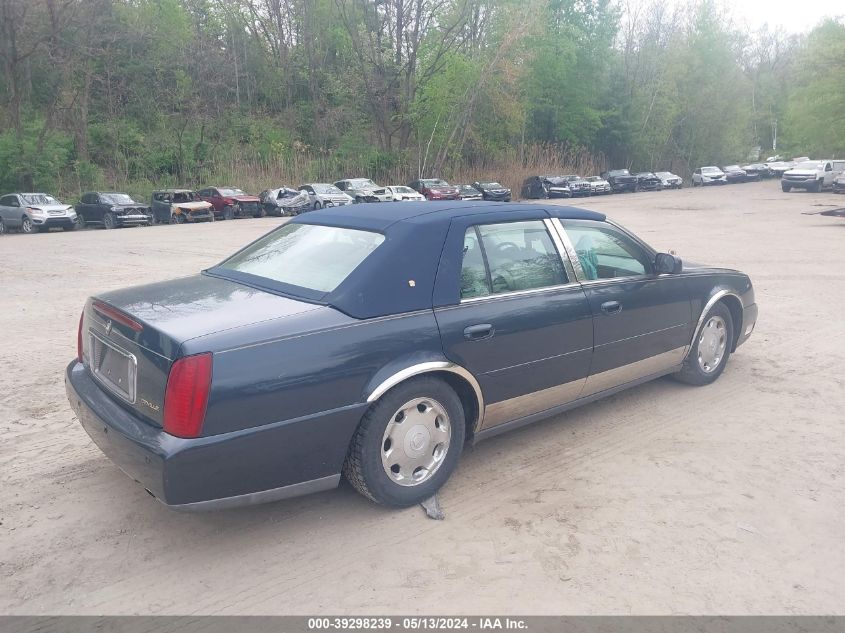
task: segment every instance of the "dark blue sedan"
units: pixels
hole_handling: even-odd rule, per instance
[[[268,233],[218,265],[195,276],[102,294],[88,300],[79,323],[78,356],[66,369],[67,396],[82,425],[104,453],[164,504],[183,509],[219,508],[274,500],[335,487],[343,475],[369,499],[391,506],[408,506],[430,497],[452,474],[464,446],[669,373],[694,386],[717,380],[733,351],[751,335],[758,314],[752,285],[745,273],[684,263],[671,254],[660,253],[600,214],[569,207],[478,202],[403,203],[325,209],[305,214]]]

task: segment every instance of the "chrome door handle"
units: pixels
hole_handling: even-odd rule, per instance
[[[494,336],[494,329],[492,324],[478,324],[476,325],[469,326],[464,329],[464,337],[468,340],[472,341],[485,339]]]
[[[609,301],[601,304],[601,311],[606,314],[610,315],[619,313],[621,311],[622,307],[621,303],[617,301]]]

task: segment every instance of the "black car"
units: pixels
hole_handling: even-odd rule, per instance
[[[725,175],[726,180],[728,184],[745,182],[747,179],[747,172],[738,165],[728,165],[721,168]]]
[[[482,200],[483,196],[482,192],[470,185],[466,184],[458,184],[454,186],[456,186],[459,192],[460,200]]]
[[[615,193],[622,192],[637,192],[637,177],[633,175],[626,169],[615,169],[600,173],[601,176],[610,183],[612,189]]]
[[[101,225],[107,229],[129,226],[149,226],[154,222],[149,206],[135,202],[128,194],[116,192],[88,192],[82,195],[81,200],[75,207],[79,228],[88,225]]]
[[[472,183],[472,187],[482,192],[482,196],[484,200],[495,201],[500,201],[511,202],[511,190],[497,182],[493,181],[477,182]]]
[[[558,176],[533,176],[526,179],[522,186],[521,193],[521,197],[525,199],[568,198],[572,195],[568,182],[564,177]]]
[[[592,194],[592,185],[588,180],[578,175],[565,175],[561,177],[566,180],[569,186],[572,197],[591,196]]]
[[[767,165],[760,163],[753,164],[750,164],[742,167],[746,174],[746,181],[758,181],[764,178],[771,178],[773,175],[771,171]]]
[[[637,189],[644,191],[659,191],[663,189],[663,182],[654,172],[640,172],[636,174],[637,184]]]
[[[676,256],[658,252],[599,213],[554,205],[475,202],[408,202],[320,209],[297,217],[198,275],[100,294],[87,300],[78,326],[78,355],[65,370],[67,397],[82,426],[105,453],[160,501],[182,509],[222,508],[283,498],[336,487],[342,474],[368,499],[390,506],[408,506],[429,498],[451,475],[465,446],[666,374],[696,386],[711,383],[722,374],[731,353],[751,335],[758,314],[751,281],[743,272],[683,264]]]

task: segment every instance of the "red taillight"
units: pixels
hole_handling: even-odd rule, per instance
[[[199,436],[205,416],[212,376],[212,353],[205,353],[178,359],[172,366],[168,377],[164,402],[163,427],[168,434],[183,438],[194,438]]]
[[[83,363],[83,331],[84,309],[80,316],[78,327],[77,346],[77,358],[79,363]]]
[[[143,330],[143,326],[124,313],[109,305],[99,301],[95,301],[93,304],[93,309],[100,314],[105,317],[128,327],[134,331],[139,332]]]

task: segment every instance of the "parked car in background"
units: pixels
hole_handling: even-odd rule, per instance
[[[478,190],[474,187],[468,184],[459,184],[455,185],[459,191],[459,196],[461,200],[482,200],[483,198],[482,192]]]
[[[591,195],[605,195],[613,193],[609,182],[600,176],[590,176],[585,179],[590,183],[591,189]]]
[[[568,182],[570,192],[572,197],[584,197],[592,195],[592,187],[586,179],[578,175],[571,174],[561,176]]]
[[[196,193],[201,200],[209,202],[213,205],[215,219],[229,220],[238,217],[263,217],[265,212],[259,197],[247,194],[239,188],[228,186],[224,187],[207,187]]]
[[[681,189],[683,185],[683,179],[679,176],[671,172],[665,171],[658,172],[654,174],[659,178],[664,189]]]
[[[529,204],[504,208],[478,202],[466,204],[413,203],[315,211],[273,230],[215,266],[193,276],[102,293],[86,300],[77,331],[77,354],[64,371],[67,399],[82,427],[103,452],[159,501],[181,510],[209,510],[270,501],[337,487],[342,475],[366,498],[389,507],[408,507],[428,499],[450,478],[470,437],[473,443],[665,375],[698,387],[718,381],[733,354],[752,334],[758,313],[751,279],[740,271],[685,264],[673,254],[658,252],[599,213],[553,205]],[[548,447],[535,436],[538,452]]]
[[[812,160],[810,157],[806,156],[802,156],[798,157],[794,157],[792,160],[793,163],[797,165],[799,163],[810,161]]]
[[[63,204],[51,195],[44,193],[12,193],[0,197],[0,233],[4,233],[8,230],[15,229],[19,230],[23,233],[32,233],[38,231],[46,231],[54,227],[66,230],[72,230],[78,227],[77,215],[72,205]]]
[[[838,170],[834,170],[834,161],[828,160],[812,160],[799,163],[792,169],[785,172],[781,180],[782,191],[788,192],[793,188],[799,188],[814,192],[818,192],[828,188],[832,188],[834,179],[838,173],[842,173],[845,161],[837,161],[840,165]]]
[[[521,198],[532,199],[557,198],[570,198],[572,194],[570,189],[568,180],[561,176],[546,175],[548,176],[533,176],[526,179],[522,185],[521,194]]]
[[[130,226],[148,226],[152,224],[152,214],[149,206],[136,202],[127,193],[113,192],[88,192],[82,195],[80,203],[76,205],[77,220],[78,226],[82,228],[89,225],[95,225],[102,226],[107,229]]]
[[[482,199],[490,201],[499,201],[510,202],[512,197],[511,190],[508,188],[495,181],[477,181],[472,184],[473,188],[482,192]]]
[[[397,185],[384,187],[392,196],[392,201],[424,201],[425,197],[413,189],[407,186]]]
[[[354,178],[337,181],[333,184],[352,198],[354,203],[366,203],[387,202],[392,201],[392,195],[383,187],[378,185],[371,180],[366,178]]]
[[[834,193],[845,193],[845,173],[841,173],[834,178],[833,187],[832,189]]]
[[[640,172],[636,174],[637,182],[637,190],[642,191],[657,191],[662,190],[663,187],[661,179],[653,172]]]
[[[748,165],[742,166],[742,168],[746,173],[746,181],[758,181],[764,178],[769,178],[773,175],[767,164],[759,163],[753,163]]]
[[[776,161],[768,163],[769,169],[773,176],[778,178],[782,178],[783,174],[794,167],[795,163],[788,161]]]
[[[213,206],[208,202],[199,199],[193,191],[186,189],[167,189],[153,192],[151,196],[150,210],[153,224],[164,224],[209,221],[214,221]]]
[[[258,195],[265,215],[280,216],[292,216],[314,209],[313,204],[306,191],[289,188],[283,187],[265,190]]]
[[[458,189],[443,179],[421,179],[411,182],[408,186],[422,194],[428,200],[456,200],[460,198]]]
[[[723,171],[718,166],[707,166],[698,168],[693,172],[692,179],[692,187],[699,186],[722,184],[727,184],[727,180]]]
[[[299,190],[304,191],[307,195],[310,201],[312,209],[319,209],[324,207],[337,206],[344,206],[354,202],[352,197],[342,191],[334,185],[329,183],[307,183],[299,186]]]
[[[636,176],[632,175],[628,169],[614,169],[599,174],[609,182],[614,192],[635,192],[637,189],[637,180]]]
[[[734,164],[735,165],[729,165],[719,168],[724,172],[727,183],[732,184],[744,182],[747,180],[747,172],[739,166]]]

